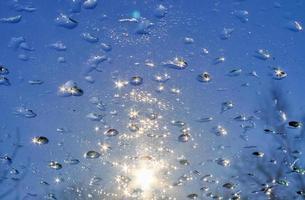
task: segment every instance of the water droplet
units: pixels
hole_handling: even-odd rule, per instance
[[[57,51],[66,51],[67,48],[62,41],[57,41],[57,42],[50,44],[49,47]]]
[[[5,18],[0,18],[0,22],[5,23],[19,23],[21,21],[22,17],[21,15],[16,15],[18,16],[14,16]]]
[[[137,132],[139,129],[139,127],[135,124],[132,123],[131,125],[130,123],[128,127],[131,132]]]
[[[220,38],[224,40],[229,39],[231,36],[234,30],[233,28],[224,28],[220,35]]]
[[[202,118],[198,118],[197,121],[200,122],[209,122],[213,120],[213,117],[200,117]]]
[[[137,34],[144,35],[149,34],[149,28],[151,28],[154,24],[147,19],[143,18],[140,18],[138,22],[138,25],[135,32]]]
[[[81,35],[84,40],[90,43],[95,43],[99,41],[99,38],[98,37],[93,35],[93,34],[86,32],[84,33],[81,34]]]
[[[209,54],[209,50],[207,48],[203,48],[202,51],[204,55],[205,55]]]
[[[36,112],[35,114],[34,111],[25,107],[21,106],[22,107],[18,107],[15,112],[16,115],[28,118],[33,118],[37,116]]]
[[[181,165],[186,165],[184,166],[190,165],[189,161],[185,159],[180,159],[179,162]]]
[[[185,37],[184,39],[184,43],[187,44],[193,44],[194,43],[194,39],[190,37]]]
[[[274,79],[280,80],[286,78],[288,76],[286,72],[279,68],[274,68],[273,71],[273,75]]]
[[[269,129],[264,129],[264,132],[270,134],[271,133],[272,134],[277,133],[273,130]]]
[[[233,108],[234,106],[233,102],[231,101],[226,101],[228,102],[223,102],[221,108],[221,112],[224,112]]]
[[[133,76],[132,78],[131,76],[130,83],[131,85],[138,86],[142,84],[143,82],[143,78],[139,76]]]
[[[49,167],[56,170],[62,169],[62,165],[58,162],[56,161],[52,161],[49,163]]]
[[[84,0],[83,5],[84,8],[87,9],[94,9],[97,5],[98,1],[96,0]]]
[[[68,29],[72,29],[76,27],[78,24],[78,22],[70,17],[62,13],[61,12],[57,18],[56,16],[55,22],[58,26],[63,27]]]
[[[95,81],[95,79],[91,76],[85,76],[84,79],[89,83],[93,84]]]
[[[8,47],[10,47],[14,49],[20,48],[19,47],[19,45],[23,42],[25,42],[25,38],[21,36],[22,37],[12,37],[10,40]]]
[[[171,123],[173,125],[178,127],[182,127],[186,125],[186,123],[182,121],[177,120],[176,122],[176,120],[172,120]]]
[[[100,153],[99,153],[95,151],[91,150],[91,151],[86,152],[84,155],[85,158],[90,159],[95,159],[100,157]]]
[[[208,72],[204,72],[200,74],[199,74],[197,78],[197,80],[201,82],[205,82],[206,83],[211,81],[211,77],[209,73]]]
[[[11,85],[9,79],[3,76],[0,76],[0,85],[9,86]]]
[[[181,134],[178,138],[178,141],[181,142],[188,142],[190,139],[191,135],[187,133],[185,133]]]
[[[235,69],[231,70],[228,74],[230,76],[238,76],[242,73],[242,69]]]
[[[302,122],[294,121],[289,121],[288,124],[290,127],[295,128],[301,128],[303,126]]]
[[[101,185],[100,184],[102,180],[102,178],[95,176],[91,178],[89,185],[92,186],[94,185],[95,186]]]
[[[47,144],[49,141],[47,137],[41,136],[37,136],[33,138],[32,141],[34,144],[42,145],[43,144]]]
[[[13,168],[10,170],[10,174],[17,175],[20,173],[17,169]]]
[[[185,69],[188,65],[188,63],[181,57],[176,57],[172,60],[170,60],[168,61],[163,63],[164,66],[169,67],[175,69]]]
[[[107,56],[103,55],[94,55],[90,56],[90,57],[87,62],[90,66],[96,67],[101,63],[107,60],[108,58]]]
[[[51,193],[48,193],[45,197],[44,195],[44,199],[49,200],[58,200],[55,194]]]
[[[223,187],[231,190],[235,188],[235,184],[229,182],[224,184],[223,183]]]
[[[107,130],[104,132],[105,137],[106,136],[111,137],[115,136],[119,134],[119,131],[113,128],[111,128]]]
[[[158,5],[154,11],[154,13],[155,17],[160,18],[166,17],[165,16],[167,13],[168,12],[166,7],[164,5],[160,4],[161,5]]]
[[[198,194],[194,193],[187,195],[187,199],[188,198],[193,200],[198,198]]]
[[[32,85],[40,85],[44,83],[44,81],[40,80],[29,80],[28,83]]]
[[[71,165],[76,165],[80,163],[81,162],[77,159],[72,159],[74,158],[70,159],[66,159],[65,158],[64,163]]]
[[[214,128],[215,134],[219,136],[224,136],[228,134],[227,130],[223,127],[220,125],[218,125],[218,126]]]
[[[5,67],[2,65],[0,65],[0,75],[5,75],[9,74],[9,70]]]
[[[258,49],[256,52],[255,57],[261,59],[261,60],[265,60],[270,59],[272,55],[270,54],[268,50],[264,49]]]
[[[101,48],[106,52],[108,52],[112,50],[112,46],[110,44],[102,43],[101,44]]]
[[[281,179],[282,180],[277,180],[277,184],[287,186],[289,186],[289,181]]]
[[[58,94],[60,96],[66,97],[69,96],[82,96],[84,92],[82,91],[84,90],[80,89],[74,81],[70,80],[71,81],[68,81],[61,86],[59,87]]]
[[[226,167],[230,166],[230,160],[221,158],[217,158],[219,159],[216,159],[216,163],[219,165]]]
[[[248,22],[249,18],[248,20],[249,12],[245,10],[237,10],[233,12],[233,16],[234,15],[243,23]]]
[[[164,91],[165,88],[164,84],[160,83],[156,88],[156,92],[160,93]]]
[[[57,58],[57,62],[60,63],[66,63],[66,61],[65,57],[60,56],[60,57]]]
[[[12,158],[6,155],[7,156],[4,156],[0,157],[0,160],[2,164],[11,164],[13,162]]]
[[[36,11],[36,8],[29,4],[24,5],[17,1],[15,1],[15,4],[13,6],[16,11],[21,12],[32,12]]]
[[[257,152],[253,152],[252,154],[257,157],[263,157],[264,155],[264,153],[263,152],[255,151]]]
[[[225,62],[226,58],[223,56],[221,56],[214,59],[214,64],[219,64]]]
[[[295,32],[299,32],[303,30],[303,28],[300,22],[296,21],[291,21],[290,23],[289,21],[288,28],[289,29]]]
[[[20,48],[27,51],[34,51],[34,48],[30,46],[27,42],[23,41],[25,42],[21,42],[19,45],[19,49]]]
[[[248,117],[243,114],[241,114],[237,116],[234,118],[234,120],[239,121],[248,121],[254,118],[252,117]]]
[[[170,89],[170,92],[173,94],[179,95],[181,92],[182,91],[178,88],[174,87]]]
[[[91,112],[92,113],[87,114],[86,117],[87,118],[92,121],[101,121],[103,119],[104,115]]]
[[[248,74],[250,76],[257,77],[258,78],[259,77],[256,71],[253,71]]]
[[[170,79],[170,75],[166,73],[162,74],[158,74],[154,75],[154,80],[157,82],[164,83]]]

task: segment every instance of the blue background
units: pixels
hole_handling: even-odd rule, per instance
[[[304,114],[305,56],[305,42],[304,31],[296,32],[288,28],[290,20],[305,24],[305,2],[300,0],[282,1],[251,0],[239,1],[123,1],[99,1],[94,9],[81,8],[80,12],[71,13],[72,1],[67,0],[31,1],[17,1],[1,0],[0,5],[0,18],[22,15],[21,22],[13,24],[0,22],[0,63],[9,69],[10,86],[0,85],[0,156],[9,155],[20,145],[11,165],[2,164],[1,168],[2,172],[13,167],[26,175],[19,181],[11,180],[13,175],[2,176],[0,194],[14,186],[15,191],[2,198],[7,199],[40,199],[50,192],[60,196],[57,192],[70,185],[82,183],[86,186],[94,175],[103,178],[103,188],[112,188],[111,178],[116,175],[115,169],[103,164],[103,159],[89,161],[82,157],[86,151],[98,148],[97,141],[104,140],[103,136],[95,134],[94,127],[104,123],[123,130],[128,120],[125,109],[120,106],[122,102],[116,103],[113,96],[117,93],[124,94],[135,87],[129,84],[121,90],[114,88],[114,75],[123,80],[127,80],[136,75],[143,77],[144,83],[139,87],[173,106],[172,110],[162,110],[163,118],[162,123],[170,127],[173,136],[168,139],[168,145],[177,153],[171,158],[164,158],[174,163],[177,155],[184,155],[192,164],[175,172],[177,177],[192,170],[198,170],[202,175],[213,174],[222,184],[238,173],[233,166],[237,164],[243,165],[240,158],[248,150],[242,147],[253,145],[257,146],[268,155],[271,147],[278,146],[273,137],[264,133],[262,129],[273,127],[272,121],[256,117],[254,121],[257,126],[246,133],[248,140],[242,139],[243,130],[233,118],[244,112],[247,116],[256,116],[255,111],[260,110],[268,115],[272,106],[270,91],[274,88],[281,91],[283,96],[288,101],[285,112],[290,120],[301,120]],[[134,10],[154,24],[145,35],[135,33],[136,23],[121,23],[119,19],[132,17]],[[177,142],[178,131],[169,124],[172,119],[186,121],[191,129],[194,140],[186,144]],[[97,111],[89,101],[92,96],[99,96],[106,105],[105,122],[92,122],[85,117],[88,113]],[[82,97],[61,97],[57,95],[58,87],[69,80],[73,80],[85,91]],[[190,193],[200,194],[201,182],[197,179],[177,189],[173,189],[172,195],[178,199],[182,199]],[[48,166],[49,161],[54,160],[63,161],[69,155],[80,160],[80,164],[74,166],[64,165],[63,169],[57,171],[51,170]],[[61,13],[69,15],[79,23],[73,30],[57,26],[54,20]],[[183,57],[188,63],[188,67],[182,71],[162,66],[162,62],[172,59],[176,56]],[[8,47],[11,37],[24,37],[26,41],[34,50],[30,51]],[[167,72],[172,78],[164,84],[166,89],[161,93],[154,92],[158,84],[152,75]],[[98,65],[99,71],[91,70],[88,60],[93,55],[105,55],[110,59]],[[15,109],[23,105],[38,114],[34,119],[14,115]],[[272,67],[281,67],[288,75],[286,79],[276,80],[272,77]],[[32,144],[31,139],[39,134],[49,138],[49,144],[39,146]],[[209,71],[213,80],[207,84],[199,82],[195,77],[204,71]],[[264,60],[255,58],[257,49],[267,49],[272,55],[272,59]],[[210,161],[220,157],[225,157],[231,160],[231,167],[225,168]],[[224,137],[216,136],[213,132],[213,126],[222,125],[228,130],[228,135]],[[13,6],[17,4],[27,5],[29,3],[37,9],[33,12],[16,11]],[[246,10],[250,21],[243,23],[232,13],[238,10]],[[84,40],[81,36],[85,31],[98,36],[99,42],[91,43]],[[156,7],[161,4],[167,8],[167,13],[164,18],[158,18],[154,15]],[[56,51],[48,46],[57,41],[62,41],[67,47],[67,51]],[[221,114],[221,104],[230,100],[234,102],[234,108]],[[133,154],[117,150],[104,160],[119,159],[122,154]],[[220,39],[224,28],[235,29],[227,40]],[[198,123],[197,118],[213,115],[214,121],[207,123]],[[104,52],[101,48],[100,42],[112,45],[112,51]],[[243,72],[238,76],[228,76],[229,71],[240,68]],[[27,81],[37,79],[44,81],[43,85],[30,85]],[[172,86],[182,89],[180,96],[170,93]],[[214,59],[221,56],[226,58],[224,63],[216,64]],[[185,44],[184,37],[194,38],[194,44]],[[144,64],[147,59],[155,63],[155,67],[149,67]],[[65,180],[59,184],[54,183],[54,177],[61,177]],[[95,80],[93,84],[83,78],[89,74]],[[212,190],[221,192],[221,185],[211,186]],[[29,59],[25,61],[18,58],[20,54],[28,55]],[[125,105],[148,108],[126,101]],[[57,62],[57,57],[65,57],[66,63]],[[56,128],[65,128],[66,133],[57,133]],[[255,70],[259,77],[253,77],[248,74]],[[118,116],[110,116],[113,110],[118,110]],[[40,185],[41,180],[49,182],[49,186]],[[210,52],[204,56],[202,48],[207,48]],[[16,143],[18,131],[21,140]],[[247,87],[242,85],[249,82]]]

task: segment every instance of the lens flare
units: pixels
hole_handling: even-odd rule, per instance
[[[135,171],[135,182],[136,186],[140,188],[144,191],[150,190],[153,184],[156,182],[155,173],[153,169],[150,169],[142,167],[142,168],[139,169]]]

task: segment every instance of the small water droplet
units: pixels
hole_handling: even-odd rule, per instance
[[[4,77],[5,76],[0,76],[0,85],[8,86],[12,85],[11,84],[8,78]]]
[[[248,22],[249,18],[248,20],[249,12],[245,10],[237,10],[233,12],[233,16],[234,15],[243,23]]]
[[[21,15],[16,15],[18,16],[14,16],[5,18],[0,18],[0,22],[5,23],[19,23],[21,21],[22,17]]]
[[[99,38],[96,36],[90,33],[86,32],[84,33],[82,33],[81,36],[84,40],[90,43],[95,43],[99,41]]]
[[[166,15],[168,11],[166,7],[163,5],[161,4],[157,6],[154,11],[154,16],[158,18],[162,18],[166,16],[164,15]]]
[[[234,105],[232,101],[226,101],[228,102],[223,102],[221,108],[221,112],[224,112],[229,110],[235,107],[234,106]]]
[[[49,141],[47,137],[41,136],[37,136],[33,138],[32,141],[34,144],[42,145],[43,144],[47,144]]]
[[[111,128],[107,130],[104,132],[105,137],[106,136],[111,137],[115,136],[119,134],[119,131],[113,128]]]
[[[197,78],[198,81],[207,83],[211,81],[212,78],[211,77],[209,73],[208,72],[204,72],[200,74],[199,74]]]
[[[274,79],[280,80],[286,78],[288,75],[286,72],[279,68],[274,68],[273,71],[273,75]]]
[[[182,133],[184,134],[179,135],[178,140],[180,142],[188,142],[190,139],[191,135],[187,133]]]
[[[296,21],[293,21],[289,22],[288,26],[288,30],[289,28],[290,30],[295,32],[299,32],[303,30],[303,28],[300,22]]]
[[[187,44],[193,44],[194,43],[194,39],[190,37],[185,37],[184,39],[184,43]]]
[[[234,30],[233,28],[224,28],[220,35],[220,38],[224,40],[229,39],[231,36]]]
[[[5,67],[2,65],[0,65],[0,75],[5,75],[9,74],[9,70]]]
[[[216,163],[219,165],[226,167],[230,166],[230,160],[222,158],[218,158],[217,160],[216,158]]]
[[[142,84],[143,82],[143,78],[139,76],[133,76],[130,80],[130,84],[136,86],[138,86]]]
[[[271,52],[270,54],[269,51],[265,49],[258,49],[256,52],[256,53],[255,57],[261,59],[261,60],[265,60],[270,59],[272,55],[271,56]]]
[[[62,168],[62,166],[59,162],[55,161],[51,161],[49,164],[49,167],[53,169],[58,170]]]
[[[83,5],[84,8],[87,9],[94,9],[97,5],[98,1],[96,0],[84,0]]]
[[[99,153],[95,151],[91,150],[91,151],[86,152],[84,155],[85,158],[90,159],[95,159],[100,157],[100,153]]]
[[[219,136],[224,136],[228,134],[227,130],[223,127],[220,125],[218,125],[218,126],[214,128],[215,134]]]
[[[164,62],[163,61],[163,65],[174,69],[185,69],[188,65],[188,63],[181,57],[175,57],[174,59]]]
[[[194,200],[198,198],[198,194],[194,193],[187,195],[187,198]]]
[[[290,127],[295,128],[301,128],[303,126],[302,122],[294,121],[289,121],[288,124]]]
[[[70,80],[71,81],[68,81],[61,86],[59,87],[58,94],[60,96],[66,97],[69,96],[82,96],[84,92],[82,91],[84,90],[80,89],[74,81]]]
[[[25,107],[21,106],[22,107],[18,107],[15,112],[16,115],[28,118],[35,118],[37,115],[34,111]]]
[[[252,154],[257,157],[263,157],[264,156],[264,152],[263,152],[255,151],[257,152],[253,152]]]
[[[58,26],[63,27],[68,29],[72,29],[76,27],[78,24],[78,22],[70,17],[62,13],[60,13],[58,17],[55,18],[55,22]]]

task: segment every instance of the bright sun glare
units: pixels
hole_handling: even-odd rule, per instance
[[[153,169],[143,168],[139,168],[141,169],[136,170],[135,175],[135,184],[143,190],[149,190],[154,182],[155,182],[155,175]]]

